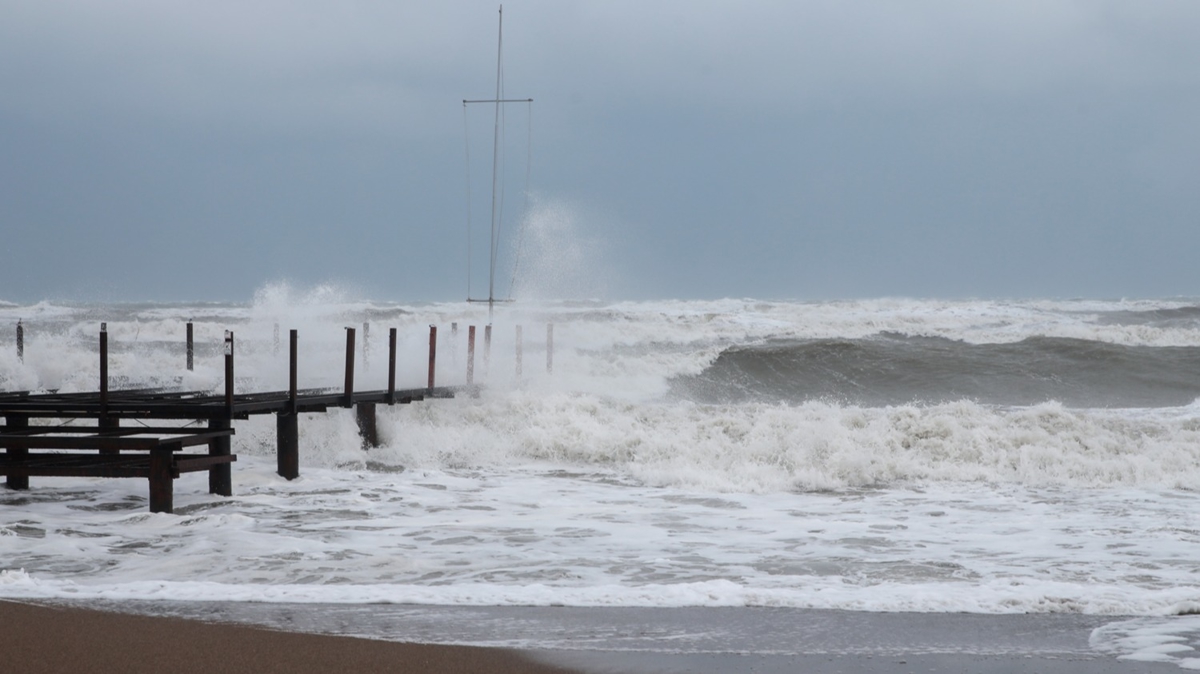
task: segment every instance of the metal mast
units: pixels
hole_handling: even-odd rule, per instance
[[[495,105],[494,120],[491,212],[489,272],[489,291],[487,300],[468,298],[468,302],[487,302],[489,307],[489,324],[491,321],[495,303],[494,286],[495,269],[498,252],[499,225],[497,209],[497,186],[499,163],[500,120],[501,104],[512,103],[532,103],[533,99],[502,99],[502,50],[503,10],[502,4],[499,9],[496,91],[494,99],[463,100],[463,105],[488,103]]]

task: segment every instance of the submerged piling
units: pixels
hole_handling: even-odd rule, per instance
[[[430,325],[429,342],[429,356],[427,386],[431,391],[435,386],[436,351],[437,341],[437,327],[434,325]]]
[[[351,408],[353,404],[354,368],[355,334],[355,329],[351,327],[346,327],[346,340],[345,371],[344,390],[343,407],[347,408]]]
[[[209,418],[208,427],[213,430],[227,430],[231,428],[234,408],[234,393],[235,389],[234,378],[234,332],[226,330],[224,342],[225,376],[225,402],[226,414],[222,417]],[[209,492],[225,496],[232,496],[231,466],[228,462],[209,467]],[[209,455],[214,456],[229,456],[231,452],[231,436],[225,435],[212,439],[209,444]]]
[[[468,326],[468,340],[466,383],[472,386],[474,378],[474,360],[475,350],[476,328],[474,325]]]
[[[289,481],[299,477],[298,434],[298,414],[297,407],[298,385],[297,351],[298,343],[298,331],[293,329],[289,331],[289,403],[286,409],[276,414],[277,437],[277,473]]]
[[[388,390],[387,401],[389,405],[395,405],[396,375],[397,335],[397,329],[393,327],[389,329],[389,361]]]
[[[523,361],[522,326],[518,325],[516,326],[515,345],[515,356],[516,362],[515,366],[516,374],[518,378],[522,375]]]

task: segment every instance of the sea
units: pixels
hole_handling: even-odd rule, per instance
[[[333,286],[299,290],[281,284],[263,287],[249,303],[0,303],[0,391],[96,391],[101,324],[108,333],[110,387],[224,390],[223,339],[233,331],[238,393],[286,389],[289,330],[297,330],[300,387],[340,389],[344,381],[346,327],[356,328],[356,389],[386,389],[389,329],[396,328],[398,387],[425,387],[431,326],[436,326],[436,385],[467,384],[469,331],[475,326],[474,392],[378,409],[380,447],[364,448],[352,409],[300,416],[301,477],[289,482],[275,474],[275,422],[268,415],[234,422],[233,497],[210,496],[203,472],[176,479],[174,514],[150,514],[144,480],[32,478],[30,491],[0,490],[0,598],[113,602],[142,607],[159,601],[339,608],[375,606],[481,611],[501,607],[715,611],[733,608],[890,614],[1083,616],[1093,627],[1089,647],[1118,657],[1200,668],[1200,413],[1200,300],[945,300],[893,298],[837,301],[710,300],[526,302],[484,305],[363,300]],[[547,647],[528,629],[517,636],[444,637],[451,642]],[[195,325],[195,367],[185,366],[185,323]],[[16,353],[17,322],[24,332],[23,359]]]

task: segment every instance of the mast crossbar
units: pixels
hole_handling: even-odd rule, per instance
[[[527,99],[497,99],[475,100],[463,100],[463,104],[488,103],[529,103],[533,102],[533,98]]]

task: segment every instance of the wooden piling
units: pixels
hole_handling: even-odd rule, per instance
[[[365,373],[369,368],[370,336],[369,330],[370,322],[363,322],[363,369]]]
[[[173,513],[173,483],[172,464],[174,450],[183,448],[181,446],[163,445],[150,450],[149,491],[149,510],[153,513]]]
[[[186,325],[186,368],[189,372],[194,371],[194,331],[193,322],[189,320]]]
[[[468,385],[472,385],[474,378],[474,366],[476,327],[472,325],[468,327],[467,373],[466,380]]]
[[[395,404],[396,376],[397,336],[397,329],[393,327],[389,329],[389,363],[388,386],[387,402],[390,406]]]
[[[517,325],[515,338],[516,342],[515,347],[516,353],[515,355],[516,359],[515,370],[518,378],[522,375],[523,363],[522,327],[523,326]]]
[[[277,448],[277,474],[290,481],[297,478],[299,474],[298,431],[298,414],[294,412],[282,411],[276,414]]]
[[[108,337],[106,323],[101,323],[101,327],[99,337],[99,366],[100,370],[99,375],[99,400],[101,407],[101,419],[107,418],[108,392]]]
[[[373,403],[367,403],[359,402],[356,406],[356,420],[364,449],[374,448],[379,446],[376,419],[376,405]]]
[[[429,342],[428,385],[429,390],[435,388],[435,372],[436,356],[437,334],[437,329],[435,325],[430,325]]]
[[[209,418],[208,427],[214,430],[231,430],[234,407],[235,377],[234,360],[234,332],[226,330],[224,344],[225,360],[225,398],[226,416]],[[209,492],[225,496],[232,496],[231,464],[223,463],[209,467]],[[209,441],[209,456],[231,456],[231,436],[224,435]]]
[[[277,443],[277,473],[289,481],[299,477],[297,396],[298,396],[297,358],[298,335],[297,330],[291,329],[289,336],[289,404],[286,409],[276,413]]]
[[[233,415],[235,386],[234,363],[234,332],[226,330],[225,333],[224,348],[225,380],[225,404],[228,415],[231,419]]]
[[[546,347],[546,370],[549,375],[553,373],[554,330],[553,332],[554,325],[551,322],[547,324]]]
[[[20,318],[16,327],[16,339],[17,355],[19,362],[24,362],[24,327]]]
[[[353,407],[354,365],[355,337],[355,329],[347,326],[346,331],[345,379],[344,384],[344,390],[343,407],[348,408]]]
[[[29,486],[29,479],[27,474],[19,474],[11,471],[7,476],[6,483],[8,488],[16,490],[27,490]],[[9,414],[5,417],[6,429],[10,432],[28,428],[28,415]],[[29,452],[28,448],[22,447],[8,447],[5,452],[11,461],[20,462],[26,459]]]
[[[483,361],[485,373],[485,378],[489,371],[490,361],[490,355],[492,339],[492,324],[485,325],[484,334],[484,348]]]
[[[98,428],[103,429],[109,429],[118,428],[120,423],[118,418],[110,417],[108,413],[109,391],[108,358],[108,337],[106,323],[102,323],[101,327],[99,348],[100,352],[100,397],[101,411],[98,421]],[[105,448],[99,450],[99,454],[106,455],[120,454],[120,449]]]

